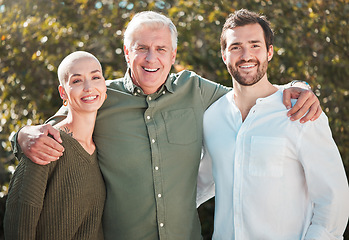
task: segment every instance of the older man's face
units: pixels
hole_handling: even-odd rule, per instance
[[[166,80],[172,65],[175,61],[176,53],[176,49],[172,49],[172,43],[170,30],[166,27],[157,29],[153,29],[148,27],[143,27],[135,35],[132,43],[130,49],[128,49],[124,46],[126,58],[131,70],[131,76],[134,84],[142,88],[145,94],[151,94],[157,91]]]

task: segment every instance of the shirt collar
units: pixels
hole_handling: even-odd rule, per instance
[[[276,92],[264,98],[257,98],[256,101],[256,105],[259,104],[265,104],[270,102],[279,101],[280,97],[282,99],[283,94],[283,90],[282,89],[278,89]],[[225,96],[226,99],[230,102],[235,104],[234,93],[234,91],[229,91]]]
[[[123,80],[125,89],[131,93],[134,94],[136,93],[140,94],[145,95],[142,89],[133,83],[131,76],[131,71],[129,67],[126,72]],[[157,92],[162,92],[166,89],[168,90],[166,91],[173,93],[173,91],[172,82],[173,82],[175,77],[173,74],[169,74],[166,81],[165,82],[160,88]]]

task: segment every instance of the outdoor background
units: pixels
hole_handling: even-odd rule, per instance
[[[102,63],[105,79],[114,79],[123,76],[126,69],[123,52],[122,36],[126,25],[136,12],[150,10],[162,12],[172,19],[179,32],[179,39],[177,60],[173,68],[173,72],[185,69],[193,70],[207,78],[231,87],[231,79],[221,58],[219,40],[221,29],[229,13],[241,8],[245,8],[265,14],[270,20],[275,31],[274,57],[269,66],[269,80],[276,84],[285,84],[297,78],[309,82],[320,101],[323,111],[327,114],[334,138],[341,153],[348,177],[349,164],[349,0],[290,0],[286,1],[256,0],[211,0],[133,1],[123,0],[119,1],[105,0],[98,1],[76,0],[0,0],[0,185],[0,240],[3,236],[2,225],[3,214],[10,176],[17,163],[12,153],[9,139],[21,126],[42,123],[58,109],[62,103],[57,91],[58,81],[56,75],[57,68],[63,57],[76,50],[83,50],[93,53]],[[209,239],[213,230],[214,199],[199,208],[205,239]],[[349,239],[348,232],[345,239]]]

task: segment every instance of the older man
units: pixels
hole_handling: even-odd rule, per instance
[[[207,80],[187,70],[176,74],[170,74],[170,69],[175,60],[177,48],[177,30],[171,20],[160,14],[153,12],[141,12],[133,18],[125,31],[124,52],[129,69],[123,78],[107,82],[108,98],[98,114],[94,135],[94,140],[97,146],[100,165],[105,181],[107,190],[103,224],[106,239],[144,240],[163,239],[171,239],[190,240],[201,239],[200,223],[196,209],[196,184],[202,144],[202,121],[204,111],[216,100],[230,90],[230,89]],[[26,127],[19,132],[18,140],[24,153],[37,163],[46,164],[60,156],[63,149],[57,142],[46,136],[50,133],[59,141],[55,130],[49,125],[34,127]],[[296,118],[302,115],[312,106],[305,120],[318,117],[321,112],[318,101],[309,91],[305,91],[299,101],[306,107],[298,112]],[[54,119],[58,121],[63,110]],[[300,93],[298,88],[294,94]],[[296,107],[291,111],[297,111]]]

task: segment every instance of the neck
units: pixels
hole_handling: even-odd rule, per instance
[[[69,109],[67,117],[63,121],[56,125],[56,127],[64,131],[70,135],[80,143],[85,149],[85,150],[91,154],[95,150],[95,146],[93,142],[92,137],[94,129],[97,112],[81,113],[82,112],[77,113],[76,111]]]
[[[265,77],[255,84],[251,86],[243,86],[233,79],[233,87],[235,104],[236,104],[240,111],[242,116],[242,120],[244,121],[248,114],[251,108],[256,104],[256,100],[259,98],[264,98],[269,96],[276,92],[278,89],[269,82],[266,76]]]

